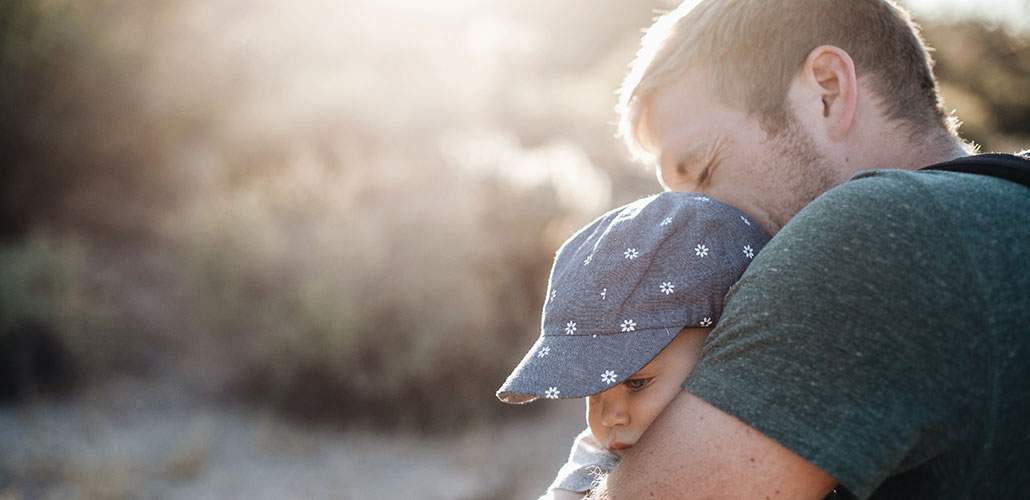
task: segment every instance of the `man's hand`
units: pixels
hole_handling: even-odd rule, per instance
[[[661,499],[699,499],[722,498],[761,499],[822,499],[835,487],[836,480],[812,464],[733,417],[686,392],[681,392],[656,420],[635,446],[623,452],[623,460],[608,477],[605,485],[595,490],[589,498],[619,500],[656,498]]]

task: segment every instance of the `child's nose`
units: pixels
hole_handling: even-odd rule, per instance
[[[629,424],[628,406],[626,398],[622,395],[612,395],[603,399],[602,416],[602,424],[606,427],[613,427],[617,425],[625,425]]]

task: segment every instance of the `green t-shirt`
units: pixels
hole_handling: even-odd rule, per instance
[[[1030,490],[1030,189],[1012,182],[971,174],[885,170],[866,172],[823,195],[795,216],[762,251],[729,295],[722,317],[706,342],[702,360],[684,386],[687,390],[757,429],[836,478],[847,491],[859,498],[1024,498]]]

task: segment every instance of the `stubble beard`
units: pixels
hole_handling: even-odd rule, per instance
[[[773,188],[780,194],[777,205],[769,215],[776,231],[780,229],[799,211],[822,194],[845,180],[840,175],[833,162],[818,150],[813,140],[797,121],[792,119],[781,135],[772,141],[772,147],[778,155],[772,178],[780,179],[779,185]]]

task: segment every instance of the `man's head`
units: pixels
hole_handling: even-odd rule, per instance
[[[634,153],[657,163],[660,180],[670,190],[705,191],[754,215],[769,231],[776,231],[811,199],[862,169],[878,167],[915,168],[921,163],[962,153],[952,121],[941,108],[928,52],[907,12],[887,0],[706,0],[699,2],[688,1],[656,22],[645,36],[643,46],[622,87],[620,101],[621,133]]]

